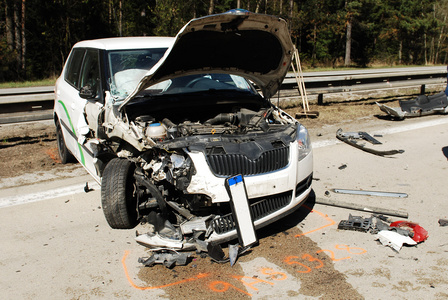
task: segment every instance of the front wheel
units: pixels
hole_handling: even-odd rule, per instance
[[[132,229],[138,224],[137,215],[137,201],[134,192],[134,176],[135,164],[126,159],[118,158],[113,158],[106,166],[103,172],[101,191],[101,199],[104,215],[110,227],[114,229]]]

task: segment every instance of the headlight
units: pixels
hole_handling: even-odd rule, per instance
[[[299,156],[298,160],[300,161],[306,157],[311,151],[311,143],[308,131],[303,125],[299,125],[296,137],[296,139],[298,143],[299,152]]]

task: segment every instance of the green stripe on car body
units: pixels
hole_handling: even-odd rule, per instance
[[[71,129],[77,141],[76,134],[75,130],[73,125],[68,111],[65,105],[62,100],[58,100],[58,104],[59,102],[62,106],[65,112],[69,122],[70,126]],[[85,160],[83,151],[81,145],[77,142],[78,147],[79,149],[81,161],[82,164],[85,165]]]

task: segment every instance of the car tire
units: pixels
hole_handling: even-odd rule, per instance
[[[61,125],[59,120],[57,120],[56,123],[56,133],[57,137],[58,153],[62,164],[65,164],[74,161],[74,157],[71,152],[70,152],[66,146],[63,134]]]
[[[110,227],[114,229],[132,229],[138,224],[137,215],[136,198],[134,195],[134,179],[133,175],[135,168],[135,164],[126,159],[118,158],[113,158],[106,166],[103,172],[101,191],[101,199],[103,211],[106,219]]]

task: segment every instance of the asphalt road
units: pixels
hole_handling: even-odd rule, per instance
[[[387,157],[374,156],[337,141],[333,135],[312,131],[315,167],[313,187],[316,200],[324,199],[403,211],[409,214],[408,221],[417,222],[429,232],[429,238],[416,246],[404,246],[399,253],[380,244],[374,234],[337,229],[338,223],[350,215],[370,217],[370,213],[317,204],[312,200],[291,217],[260,232],[260,244],[245,256],[240,258],[234,267],[214,264],[197,256],[185,267],[176,266],[172,271],[163,267],[142,268],[137,259],[149,254],[134,241],[135,231],[111,230],[107,225],[100,207],[100,190],[89,177],[82,174],[70,179],[49,181],[23,187],[2,188],[0,199],[0,287],[2,299],[139,299],[172,298],[218,299],[239,298],[267,299],[274,297],[281,299],[354,298],[377,299],[446,299],[448,295],[448,227],[439,226],[438,219],[448,219],[448,205],[446,187],[448,172],[448,116],[431,116],[399,122],[388,121],[362,124],[346,124],[344,131],[365,131],[383,136],[378,138],[384,145],[373,146],[383,150],[404,149],[405,153]],[[335,188],[397,192],[409,194],[406,198],[348,195],[330,192]],[[85,194],[83,187],[87,180],[94,191]],[[334,128],[325,128],[322,132],[335,132]]]

